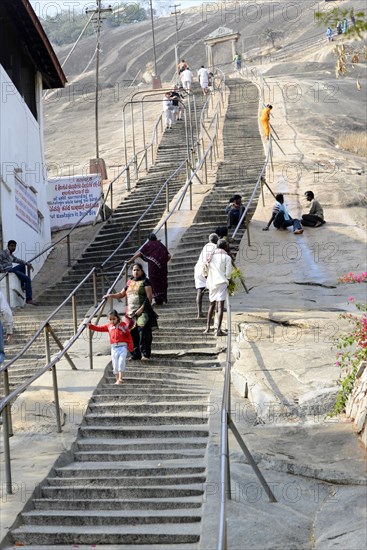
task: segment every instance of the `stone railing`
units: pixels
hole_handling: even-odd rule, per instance
[[[365,447],[367,448],[367,362],[363,361],[360,365],[356,377],[356,379],[353,390],[348,400],[346,407],[346,415],[353,420],[357,433],[360,437]]]

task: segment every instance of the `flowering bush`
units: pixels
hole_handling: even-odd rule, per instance
[[[348,313],[342,314],[341,318],[348,320],[351,328],[349,332],[338,338],[336,346],[339,350],[336,363],[342,370],[344,377],[337,381],[340,387],[332,414],[334,415],[344,412],[347,400],[353,388],[358,368],[361,362],[367,360],[367,304],[358,302],[357,303],[352,295],[348,301],[353,303],[362,314],[360,315]],[[350,273],[339,278],[339,282],[350,283],[357,283],[367,282],[367,272],[359,274]]]
[[[340,277],[339,276],[338,282],[347,283],[358,283],[367,282],[367,272],[363,272],[359,274],[355,274],[351,272]]]

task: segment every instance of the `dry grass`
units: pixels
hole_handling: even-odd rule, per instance
[[[365,132],[350,132],[337,138],[337,144],[343,149],[351,152],[360,156],[367,157],[367,136]]]

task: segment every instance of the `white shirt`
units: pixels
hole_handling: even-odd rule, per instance
[[[186,81],[192,82],[193,76],[193,74],[189,69],[185,69],[181,74],[181,81],[184,82],[188,82]]]
[[[221,249],[216,249],[213,255],[209,264],[209,273],[207,279],[207,286],[210,290],[217,286],[223,284],[228,284],[232,271],[232,262],[231,257],[227,254],[225,250]]]
[[[198,73],[198,77],[199,81],[208,82],[209,78],[209,74],[208,70],[202,67],[202,68],[199,69]]]
[[[8,334],[12,334],[13,330],[13,317],[11,309],[8,304],[2,292],[0,292],[0,310],[1,318],[4,319],[6,326],[6,333]]]
[[[172,103],[171,99],[167,98],[165,98],[164,97],[162,107],[163,105],[163,111],[165,111],[169,110],[172,105]]]

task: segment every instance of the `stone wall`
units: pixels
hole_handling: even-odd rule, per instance
[[[367,447],[367,362],[363,361],[360,365],[356,378],[354,388],[351,395],[348,400],[346,408],[346,415],[353,420],[356,430],[362,441],[365,447]]]

